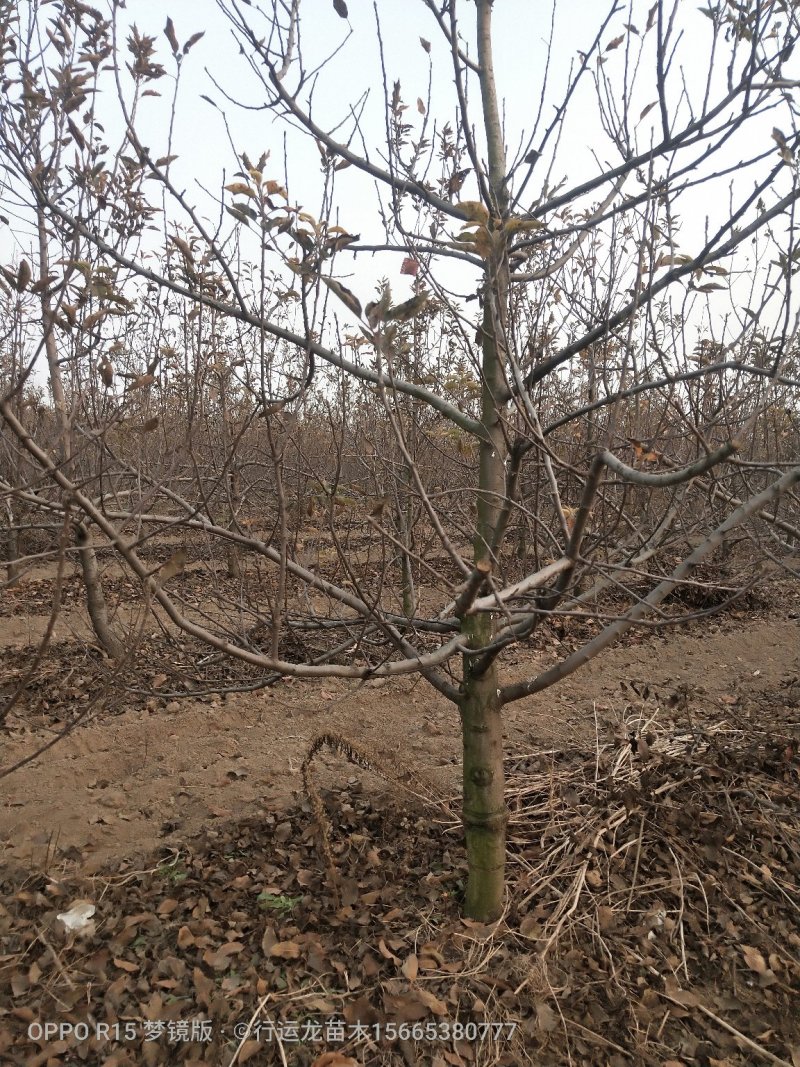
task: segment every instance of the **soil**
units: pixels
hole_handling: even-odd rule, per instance
[[[457,806],[460,777],[458,717],[454,708],[424,683],[410,679],[314,683],[285,680],[251,692],[215,693],[198,681],[207,651],[180,644],[161,626],[147,627],[134,662],[117,671],[89,642],[75,577],[69,578],[48,654],[33,673],[6,723],[0,770],[18,767],[0,782],[0,837],[5,875],[3,932],[17,930],[17,952],[7,951],[4,981],[25,955],[22,916],[38,915],[31,928],[49,946],[41,926],[82,894],[96,901],[99,881],[121,912],[166,915],[147,900],[155,891],[163,901],[165,864],[182,871],[179,911],[188,930],[204,877],[232,879],[238,894],[257,884],[259,894],[295,900],[281,876],[257,880],[247,863],[225,873],[230,841],[261,849],[287,848],[286,836],[297,845],[293,863],[315,887],[313,913],[328,890],[300,769],[314,738],[327,733],[335,742],[317,758],[318,777],[336,832],[378,837],[394,855],[398,915],[442,913],[442,921],[459,927],[457,880],[463,872]],[[800,689],[800,597],[790,585],[758,604],[662,632],[640,631],[551,690],[512,705],[504,711],[511,793],[526,797],[531,765],[545,752],[551,768],[593,766],[601,751],[617,752],[655,725],[661,738],[714,729],[735,732],[740,753],[773,722],[781,739],[797,736]],[[469,1042],[453,1040],[419,1058],[409,1042],[377,1042],[377,1051],[315,1049],[280,1060],[276,1048],[240,1047],[238,1062],[347,1063],[451,1063],[488,1062],[575,1063],[743,1064],[768,1061],[717,1024],[718,1056],[702,1034],[682,1050],[665,1044],[665,1015],[653,1012],[653,1025],[663,1027],[657,1040],[642,1023],[640,1052],[630,1048],[630,1028],[610,1031],[592,1014],[576,1015],[572,1033],[559,1017],[569,1000],[535,961],[537,990],[523,1044],[501,1050],[496,1042],[470,1058]],[[20,1023],[40,1018],[44,1001],[33,996],[44,964],[39,963],[0,1010],[1,1049],[20,1063],[234,1062],[235,1044],[208,1050],[175,1047],[159,1059],[112,1041],[74,1059],[78,1045],[26,1042]],[[12,694],[32,662],[37,642],[47,628],[52,575],[42,568],[9,593],[0,616],[0,701]],[[517,648],[505,667],[507,680],[536,673],[584,641],[588,632],[576,624],[558,633],[547,631],[533,648]],[[403,987],[383,985],[383,999],[417,988],[415,968],[457,966],[419,946],[434,939],[430,929],[417,947],[370,949],[380,964],[395,960]],[[752,1038],[756,1049],[773,1048],[772,1062],[800,1063],[800,1035],[775,1000],[768,1022]],[[780,989],[797,994],[800,971],[754,947],[750,970],[760,982],[768,970]],[[263,951],[269,959],[274,944],[303,942],[280,902]],[[443,894],[446,872],[431,886],[430,871],[441,864],[442,838],[448,835],[453,885]],[[769,762],[770,804],[797,769]],[[675,1017],[704,1016],[679,991],[673,974],[670,1003]],[[345,890],[338,907],[347,909],[348,876],[370,897],[369,873],[358,863],[343,875]],[[379,967],[341,994],[351,1007],[377,983]],[[439,802],[437,820],[415,815],[421,784]],[[123,1015],[121,994],[107,998],[113,977],[102,972],[100,1001]],[[177,682],[180,657],[196,670],[189,692]],[[395,1018],[446,1017],[423,998],[421,1014],[395,1012]],[[365,955],[334,923],[333,943]],[[765,861],[744,841],[731,844],[758,867]],[[49,985],[49,1008],[72,1018],[75,998],[63,1009]],[[487,933],[481,932],[457,965],[482,952]],[[156,989],[185,981],[177,962]],[[357,767],[337,737],[349,740],[364,757]],[[485,988],[465,983],[473,1001],[490,1002]],[[52,950],[70,986],[66,949]],[[254,1007],[261,987],[255,977],[244,1006]],[[513,896],[532,884],[529,874],[511,885]],[[500,958],[513,957],[513,945],[500,937]],[[211,975],[224,973],[221,956],[205,968]],[[782,894],[798,904],[797,882]],[[384,876],[380,890],[391,913]],[[564,1045],[551,1035],[564,1029]]]

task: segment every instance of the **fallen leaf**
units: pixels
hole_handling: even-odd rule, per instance
[[[289,941],[284,942],[279,942],[272,946],[269,953],[271,957],[287,959],[296,959],[300,957],[301,953],[301,947],[297,942]]]

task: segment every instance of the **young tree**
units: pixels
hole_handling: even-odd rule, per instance
[[[505,833],[502,708],[562,680],[642,620],[670,621],[660,605],[736,530],[797,535],[781,503],[800,477],[787,440],[765,431],[779,399],[787,426],[795,417],[793,278],[799,264],[792,223],[798,197],[791,60],[799,29],[793,4],[719,2],[690,12],[676,1],[608,8],[565,57],[554,3],[548,41],[506,79],[495,58],[503,4],[422,1],[401,27],[426,66],[429,89],[409,108],[402,85],[410,78],[388,47],[378,7],[374,31],[336,0],[323,27],[307,25],[299,0],[266,7],[220,0],[218,10],[240,48],[236,73],[220,72],[208,98],[232,140],[237,172],[217,199],[218,221],[206,221],[214,200],[189,191],[172,143],[186,121],[176,92],[202,33],[181,42],[171,18],[158,41],[128,22],[141,12],[114,4],[109,19],[74,0],[4,9],[2,139],[8,193],[28,218],[47,220],[39,276],[21,284],[19,263],[9,263],[5,278],[19,291],[32,284],[53,312],[42,316],[42,341],[50,362],[73,372],[62,404],[51,376],[55,406],[87,443],[82,476],[28,433],[16,405],[19,375],[0,401],[3,422],[51,488],[6,479],[4,491],[34,507],[74,510],[83,528],[103,537],[176,627],[246,665],[299,678],[421,675],[458,708],[463,742],[463,814],[469,869],[465,908],[470,917],[493,920],[503,908]],[[199,532],[227,548],[229,572],[245,585],[256,580],[248,558],[270,565],[266,610],[244,596],[227,618],[192,610],[167,585],[183,565],[179,553],[158,573],[142,558],[140,524]],[[161,390],[160,426],[208,427],[208,451],[148,465],[111,432],[135,420],[144,390]],[[508,681],[503,656],[558,613],[596,620],[592,639],[533,678]],[[308,509],[323,517],[334,553],[326,566],[307,556]],[[286,131],[286,159],[250,151],[266,115]],[[169,124],[155,131],[146,100],[171,79],[175,90]],[[386,96],[379,117],[356,79],[356,67],[381,72]],[[350,51],[346,92],[320,97]],[[112,392],[111,350],[130,365],[125,387]],[[237,144],[236,101],[259,118]],[[70,348],[71,307],[93,344]],[[100,88],[113,82],[117,114],[100,114]],[[87,406],[96,368],[106,386],[104,405]],[[265,533],[258,537],[241,520],[256,514]],[[330,35],[341,28],[343,41],[328,59]],[[123,129],[117,154],[108,147],[112,128]],[[110,463],[116,472],[108,489],[99,482]]]

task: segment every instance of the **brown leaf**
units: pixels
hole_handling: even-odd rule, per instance
[[[419,293],[406,301],[398,305],[387,310],[385,317],[387,321],[393,321],[404,322],[416,316],[424,309],[428,302],[428,293]]]
[[[301,951],[300,945],[296,942],[290,941],[279,942],[272,946],[270,950],[270,956],[285,959],[296,959],[300,957]]]
[[[214,969],[220,971],[225,970],[231,966],[232,957],[243,951],[243,945],[237,942],[228,942],[218,947],[216,951],[207,950],[203,956],[203,961]]]
[[[114,376],[114,369],[112,364],[104,356],[100,362],[97,369],[103,383],[106,388],[110,388],[113,384]]]
[[[148,373],[137,377],[130,386],[131,390],[138,389],[149,385],[156,381],[155,375]]]
[[[191,264],[193,261],[192,251],[190,245],[183,239],[176,235],[171,235],[170,239],[181,252],[187,261]]]
[[[164,33],[167,38],[173,53],[173,54],[177,54],[179,47],[178,41],[175,33],[174,26],[171,17],[167,17]]]
[[[696,994],[686,990],[681,989],[674,977],[669,974],[665,980],[665,991],[668,998],[685,1007],[697,1007],[701,1002],[701,998]]]
[[[32,274],[31,267],[27,260],[23,258],[20,262],[18,269],[16,280],[16,288],[18,292],[23,292],[26,288],[31,280]]]
[[[371,1026],[378,1022],[380,1017],[376,1010],[371,1004],[366,996],[362,996],[346,1005],[342,1011],[345,1021],[351,1026],[357,1023],[360,1023],[366,1026]]]
[[[205,974],[199,967],[195,967],[193,971],[193,982],[196,992],[198,1001],[203,1007],[208,1008],[215,993],[216,989],[214,980]]]
[[[386,945],[385,941],[382,938],[378,943],[378,949],[381,955],[386,959],[394,961],[395,963],[400,964],[400,960]]]
[[[755,947],[747,945],[742,945],[742,953],[746,963],[749,968],[758,974],[763,975],[769,970],[767,963],[762,954]]]
[[[613,928],[616,924],[616,913],[613,907],[606,905],[600,905],[597,910],[598,914],[598,924],[601,931],[605,932]]]
[[[179,948],[186,949],[195,943],[195,938],[188,926],[184,925],[179,929],[177,937],[177,944]]]
[[[384,1006],[386,1013],[401,1022],[411,1022],[418,1021],[427,1017],[429,1013],[428,1006],[415,994],[405,994],[393,995],[388,993],[384,994]]]
[[[428,990],[424,988],[416,988],[415,993],[418,999],[434,1014],[443,1017],[447,1015],[448,1011],[447,1005]]]
[[[415,954],[411,954],[406,958],[401,967],[402,974],[412,983],[416,978],[419,970],[419,962],[417,957]]]
[[[360,317],[362,313],[362,309],[361,304],[357,297],[347,288],[335,279],[325,277],[322,279],[328,287],[345,305],[351,312]]]
[[[537,938],[541,932],[541,921],[533,914],[528,914],[522,920],[520,924],[520,932],[522,936],[530,938]]]
[[[174,553],[161,569],[159,575],[159,580],[162,585],[167,581],[183,572],[187,559],[187,548],[181,547]]]
[[[183,46],[183,54],[186,55],[193,46],[205,35],[205,31],[200,31],[190,36],[190,37]]]
[[[447,1051],[443,1051],[443,1056],[447,1063],[451,1064],[454,1067],[465,1067],[465,1061],[456,1053]]]
[[[557,1028],[558,1022],[558,1016],[546,1001],[536,1001],[536,1021],[538,1029],[548,1034]]]
[[[312,1067],[358,1067],[358,1061],[337,1051],[323,1053],[313,1062]]]

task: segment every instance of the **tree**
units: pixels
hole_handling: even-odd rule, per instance
[[[428,71],[428,93],[409,108],[379,17],[372,41],[386,94],[378,122],[349,65],[347,99],[319,99],[324,78],[336,74],[339,50],[323,62],[329,34],[339,29],[363,67],[365,28],[336,0],[324,31],[314,36],[297,0],[262,11],[234,0],[217,4],[239,47],[238,69],[203,96],[231,140],[236,173],[216,197],[189,191],[174,144],[187,121],[178,95],[202,32],[181,43],[171,18],[159,39],[122,20],[139,14],[114,4],[110,18],[72,0],[52,4],[4,6],[2,136],[7,196],[19,218],[41,222],[37,278],[18,256],[4,271],[17,322],[32,323],[35,296],[62,440],[82,438],[80,472],[69,454],[58,459],[27,428],[17,402],[38,358],[32,345],[0,400],[4,427],[37,475],[4,474],[7,499],[63,515],[105,540],[173,626],[270,679],[275,676],[371,678],[417,673],[458,707],[462,731],[468,916],[489,921],[503,910],[505,845],[502,709],[577,670],[638,622],[670,623],[663,602],[739,529],[756,548],[759,536],[798,535],[784,504],[796,482],[796,350],[791,296],[799,255],[791,226],[798,198],[791,56],[799,31],[794,4],[722,1],[686,14],[677,2],[609,9],[562,63],[557,6],[529,86],[503,85],[493,26],[503,4],[419,1],[412,38]],[[143,556],[147,527],[203,535],[224,548],[230,574],[246,591],[235,606],[220,593],[217,614],[195,612],[170,589],[186,558],[180,551],[156,571]],[[503,656],[551,620],[576,614],[595,625],[593,638],[531,679],[507,681]],[[265,114],[288,133],[283,162],[237,141],[236,102],[259,115],[246,137],[262,137]],[[518,130],[501,93],[534,93],[534,124]],[[327,562],[309,557],[310,511],[326,529],[332,551]],[[171,81],[169,121],[154,131],[148,104]],[[268,576],[241,563],[244,556],[269,566]],[[787,437],[769,433],[779,409]],[[59,398],[57,367],[71,375]],[[310,182],[308,145],[320,167]]]

